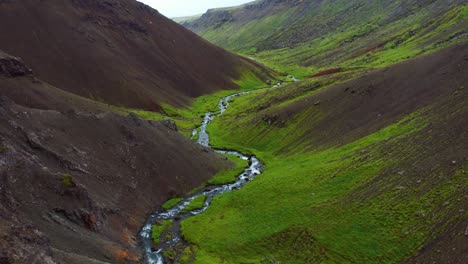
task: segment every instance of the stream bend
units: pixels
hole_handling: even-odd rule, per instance
[[[243,173],[238,176],[235,182],[223,185],[209,186],[202,190],[187,198],[171,209],[164,211],[159,211],[151,215],[140,233],[141,238],[145,253],[146,263],[151,264],[164,264],[163,251],[173,246],[182,241],[180,229],[180,223],[181,221],[206,211],[215,197],[225,193],[240,189],[246,185],[250,181],[263,172],[263,164],[258,160],[256,156],[246,156],[239,152],[232,150],[214,150],[217,152],[223,154],[235,155],[248,162],[249,166],[245,169]],[[217,105],[221,113],[217,116],[210,112],[206,112],[202,125],[192,133],[193,137],[200,135],[197,141],[201,146],[210,147],[210,139],[206,130],[208,125],[218,116],[223,114],[227,109],[232,98],[248,94],[254,91],[247,91],[238,93],[222,98]],[[175,228],[172,233],[173,236],[171,240],[165,242],[154,249],[151,235],[152,231],[152,227],[156,222],[170,220],[176,223]],[[203,208],[191,211],[181,214],[182,211],[196,198],[204,195],[207,197]],[[281,82],[274,86],[280,86]],[[295,77],[293,80],[296,81]]]

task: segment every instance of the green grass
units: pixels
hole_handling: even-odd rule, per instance
[[[240,71],[241,73],[240,78],[237,80],[233,80],[233,82],[237,84],[241,89],[246,90],[250,90],[258,88],[267,86],[267,84],[251,71]],[[274,80],[269,80],[272,81]]]
[[[220,99],[229,95],[245,90],[249,90],[263,88],[268,86],[254,74],[250,71],[241,71],[241,75],[238,80],[233,80],[240,88],[236,90],[224,90],[216,92],[212,94],[201,96],[194,99],[188,107],[178,108],[168,104],[162,104],[163,113],[134,109],[112,107],[113,110],[122,114],[134,113],[143,119],[150,120],[160,121],[168,118],[174,121],[178,127],[180,133],[181,133],[187,137],[191,136],[194,129],[198,128],[201,124],[204,116],[206,112],[219,113],[218,104]]]
[[[398,174],[402,167],[408,170],[426,154],[420,142],[426,139],[427,134],[422,133],[432,122],[428,109],[421,109],[367,135],[351,139],[338,138],[334,141],[312,146],[303,137],[314,137],[308,130],[328,116],[318,108],[308,108],[290,115],[285,126],[269,125],[258,120],[260,115],[289,107],[296,101],[309,99],[311,95],[326,89],[332,84],[358,76],[376,68],[384,67],[466,41],[467,5],[449,7],[437,17],[431,16],[431,11],[419,10],[389,24],[384,10],[391,10],[400,3],[395,2],[390,7],[382,6],[382,1],[369,2],[370,11],[361,17],[347,16],[344,24],[319,36],[291,47],[271,50],[261,48],[266,38],[253,40],[257,35],[283,37],[274,32],[278,28],[288,34],[282,26],[295,11],[250,23],[239,29],[236,25],[226,24],[202,35],[244,55],[252,57],[282,72],[287,72],[302,78],[330,68],[342,68],[344,72],[331,76],[304,80],[299,84],[254,93],[234,99],[228,110],[208,127],[212,145],[217,148],[227,148],[257,155],[266,165],[264,173],[239,191],[216,197],[206,212],[183,221],[181,226],[184,239],[191,244],[184,261],[189,261],[195,253],[195,263],[270,263],[275,262],[296,264],[307,263],[398,263],[411,256],[436,235],[433,227],[468,217],[468,212],[453,214],[446,201],[456,201],[463,190],[456,186],[468,186],[463,167],[454,173],[440,169],[416,176],[428,181],[418,185],[408,176]],[[200,122],[205,111],[217,112],[218,100],[234,91],[224,91],[199,98],[184,110],[164,105],[165,115],[175,120],[187,136]],[[321,22],[335,19],[350,6],[348,1],[336,1],[313,11],[306,21]],[[233,181],[246,164],[237,160],[235,169],[220,172],[208,183],[221,184]],[[244,72],[236,83],[245,89],[260,88],[264,82],[249,72]],[[199,196],[185,209],[184,213],[204,207],[206,196]],[[320,14],[325,7],[329,18]],[[302,23],[311,27],[315,23]]]
[[[208,184],[216,185],[220,185],[235,182],[237,177],[244,171],[247,166],[247,161],[243,160],[238,157],[234,155],[226,155],[228,159],[234,163],[235,163],[235,167],[231,169],[221,171],[216,174],[213,178],[208,181]]]
[[[383,67],[465,41],[468,39],[466,28],[467,24],[468,4],[447,5],[440,0],[423,7],[412,2],[404,3],[397,1],[389,5],[383,1],[375,1],[362,6],[353,1],[342,0],[323,4],[304,13],[301,8],[279,8],[268,16],[245,22],[236,21],[205,28],[199,34],[206,39],[237,53],[253,58],[278,71],[292,74],[302,79],[329,68]],[[308,32],[310,28],[315,28],[318,33],[305,37],[295,44],[277,48],[277,43],[287,43],[296,37],[298,32]],[[399,9],[403,3],[407,6],[402,9],[413,11],[394,20],[388,20],[392,13]],[[355,12],[349,13],[352,8]]]
[[[193,253],[191,247],[186,247],[182,253],[182,255],[179,260],[180,263],[182,264],[189,263],[193,256]]]
[[[178,204],[183,201],[183,198],[173,198],[165,202],[162,206],[162,207],[164,210],[168,210],[172,208]]]
[[[205,206],[205,202],[207,197],[205,195],[201,195],[197,197],[188,205],[188,206],[181,211],[182,214],[195,210],[203,208]]]
[[[460,190],[453,186],[466,186],[467,180],[459,170],[456,174],[443,176],[444,181],[431,188],[404,187],[399,189],[397,176],[380,177],[423,152],[419,145],[413,144],[425,135],[420,133],[430,122],[425,109],[406,116],[399,121],[368,135],[345,144],[331,144],[312,149],[302,143],[301,136],[308,131],[300,128],[309,127],[323,118],[322,113],[305,111],[291,118],[285,127],[269,126],[255,120],[257,106],[276,98],[280,105],[270,105],[271,109],[285,107],[297,98],[284,102],[278,99],[286,92],[299,92],[302,86],[309,86],[306,81],[304,85],[285,87],[264,92],[258,92],[235,99],[226,113],[217,119],[208,127],[213,146],[219,148],[230,148],[249,153],[254,153],[266,163],[265,172],[254,181],[238,192],[225,194],[214,199],[206,212],[183,221],[182,230],[185,239],[195,245],[196,263],[269,263],[272,259],[284,263],[396,263],[416,252],[431,236],[431,226],[443,221],[448,209],[439,209],[443,203],[459,195]],[[311,82],[313,89],[306,91],[309,95],[326,88]],[[419,217],[420,212],[437,212],[426,218]],[[371,181],[378,181],[375,191]],[[426,175],[431,179],[438,176]]]
[[[435,193],[444,192],[448,196],[454,195],[453,184],[442,185],[426,194],[420,199],[407,199],[406,203],[394,198],[398,190],[383,194],[377,199],[345,202],[348,194],[372,180],[387,168],[401,161],[397,158],[385,157],[385,150],[390,146],[404,145],[404,139],[409,138],[425,127],[426,123],[419,113],[415,113],[394,124],[372,134],[345,145],[314,152],[304,152],[298,151],[293,155],[271,155],[280,145],[270,144],[268,139],[260,142],[252,150],[267,160],[266,172],[255,181],[236,193],[229,193],[216,198],[209,209],[204,213],[184,221],[182,227],[184,237],[199,248],[196,257],[196,263],[219,263],[220,259],[227,263],[258,263],[267,256],[285,263],[310,263],[311,258],[318,262],[331,263],[351,262],[356,263],[394,263],[417,250],[429,235],[428,225],[418,227],[418,220],[411,217],[417,210],[423,210],[426,205],[425,201],[436,199],[434,208],[448,197],[434,197]],[[467,182],[461,174],[450,180],[462,184]],[[244,137],[232,135],[227,141],[243,141]],[[224,146],[225,138],[215,140],[217,147]],[[406,230],[412,230],[412,235],[405,235]],[[294,247],[287,241],[296,241]]]
[[[172,221],[168,220],[164,220],[152,226],[152,239],[154,244],[157,245],[160,243],[161,235],[172,225]]]

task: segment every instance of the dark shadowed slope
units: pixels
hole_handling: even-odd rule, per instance
[[[121,116],[113,113],[104,105],[61,90],[37,78],[21,59],[0,52],[0,262],[16,264],[33,263],[137,263],[141,256],[136,237],[147,216],[169,198],[181,195],[200,185],[221,170],[232,165],[227,160],[192,142],[178,133],[170,121],[159,122],[142,120],[135,115]]]
[[[188,98],[194,97],[221,89],[238,88],[234,81],[240,79],[252,72],[265,82],[269,77],[262,68],[250,61],[229,53],[207,42],[181,26],[161,15],[155,10],[134,0],[51,0],[45,1],[26,0],[22,1],[0,1],[0,49],[21,58],[34,69],[39,78],[59,88],[81,96],[116,105],[153,110],[159,110],[161,102],[179,105],[186,103]]]

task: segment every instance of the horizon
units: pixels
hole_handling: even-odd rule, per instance
[[[205,13],[208,9],[215,8],[229,7],[241,5],[246,3],[253,2],[253,0],[200,0],[187,2],[186,0],[173,0],[169,1],[165,0],[137,0],[148,5],[152,7],[165,16],[169,18],[185,17],[197,15]]]

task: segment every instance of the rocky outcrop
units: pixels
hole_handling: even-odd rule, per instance
[[[0,52],[0,76],[11,77],[23,76],[32,74],[32,69],[31,69],[19,58],[13,57],[6,54],[1,51]]]
[[[174,131],[178,131],[178,128],[176,124],[173,120],[167,119],[166,119],[162,121],[162,124],[168,128]]]
[[[182,23],[182,25],[191,28],[200,28],[198,29],[209,27],[217,28],[221,27],[224,23],[231,22],[233,21],[233,17],[232,12],[226,10],[214,9],[210,9],[197,20],[193,23],[187,22]]]

